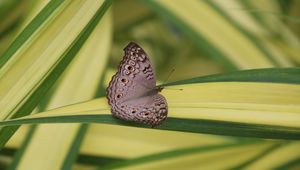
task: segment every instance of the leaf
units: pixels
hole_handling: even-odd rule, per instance
[[[40,27],[47,22],[49,18],[57,12],[58,7],[62,5],[64,1],[62,0],[51,0],[45,7],[30,23],[20,34],[15,40],[12,44],[0,58],[0,68],[20,49],[22,45],[26,43],[26,41],[29,41],[31,36],[36,32],[38,32]]]
[[[265,67],[271,67],[275,65],[292,66],[292,64],[282,56],[277,57],[273,51],[278,49],[272,47],[266,48],[269,44],[260,42],[261,40],[234,22],[232,18],[228,17],[217,7],[218,1],[211,2],[211,1],[180,1],[175,3],[171,0],[160,1],[156,0],[151,1],[141,0],[147,5],[156,12],[169,20],[177,26],[181,30],[190,37],[193,42],[203,51],[209,56],[216,58],[229,68],[251,69]],[[244,13],[242,20],[251,18]],[[282,58],[279,62],[277,58]]]
[[[74,103],[92,99],[95,95],[98,88],[98,83],[105,68],[106,61],[108,57],[110,41],[111,41],[111,32],[110,16],[108,12],[107,13],[98,24],[93,32],[62,76],[62,78],[58,84],[56,89],[51,93],[53,95],[47,105],[46,110]],[[54,126],[44,125],[40,125],[36,127],[36,130],[30,141],[30,145],[25,148],[21,160],[18,160],[14,163],[25,169],[45,169],[45,164],[48,169],[70,169],[72,166],[77,156],[83,138],[88,127],[87,125],[75,124],[58,124]],[[54,159],[39,159],[44,157],[52,158]],[[35,165],[31,164],[33,158],[35,161]],[[83,67],[87,65],[89,66],[87,68]],[[104,3],[100,1],[99,3]]]
[[[217,145],[213,145],[198,147],[193,147],[174,150],[145,156],[123,161],[100,168],[103,169],[114,169],[118,168],[139,169],[163,169],[167,167],[174,169],[176,168],[181,169],[195,167],[199,167],[207,169],[227,169],[231,167],[235,164],[256,155],[267,148],[273,145],[267,142],[257,141],[243,141],[223,144]],[[218,164],[211,163],[220,157],[224,158],[218,161]]]
[[[269,154],[267,155],[247,166],[243,169],[254,169],[258,168],[269,169],[280,169],[285,168],[289,169],[292,167],[292,163],[298,162],[299,164],[300,153],[296,151],[299,150],[300,146],[300,142],[298,141],[294,141],[296,142],[291,142],[273,151],[272,154]]]
[[[169,117],[165,123],[157,129],[180,131],[185,132],[204,133],[224,135],[282,139],[300,139],[299,113],[300,87],[298,84],[282,84],[288,83],[288,79],[275,83],[249,82],[237,82],[242,73],[249,74],[248,71],[239,73],[235,80],[231,79],[232,82],[221,82],[197,83],[174,86],[176,88],[182,88],[182,91],[166,90],[162,94],[166,96],[169,106]],[[0,122],[0,125],[8,126],[32,123],[60,123],[65,122],[98,123],[124,125],[140,127],[147,127],[142,125],[138,125],[134,123],[121,121],[113,118],[109,115],[109,108],[105,98],[99,99],[60,108],[40,114],[27,116],[22,118]],[[289,75],[290,69],[282,69],[280,75],[285,75],[284,73]],[[264,74],[267,82],[268,74]],[[210,78],[213,79],[219,75],[215,75]],[[197,81],[201,82],[200,77]],[[297,72],[298,68],[293,71]]]
[[[22,116],[30,113],[47,91],[52,86],[75,56],[89,36],[109,6],[112,1],[105,1],[104,5],[98,9],[95,15],[90,11],[84,15],[78,13],[74,17],[74,12],[78,11],[78,7],[85,11],[95,1],[89,1],[81,2],[86,5],[79,5],[72,1],[74,6],[70,5],[68,10],[65,10],[63,14],[52,22],[53,25],[47,27],[47,32],[37,39],[38,45],[32,47],[27,49],[28,51],[23,55],[19,62],[25,66],[23,67],[13,67],[9,68],[9,64],[6,64],[2,71],[0,69],[0,74],[6,74],[0,78],[0,84],[5,86],[5,88],[0,87],[0,96],[2,92],[6,93],[0,101],[0,105],[2,114],[2,119],[5,118]],[[18,127],[3,128],[0,133],[0,146],[3,146]],[[60,30],[58,35],[54,36],[52,31],[56,31],[64,26],[68,25],[67,29]],[[65,23],[64,17],[70,17],[75,19],[69,19],[67,23]],[[17,52],[14,58],[18,59],[20,54]],[[14,72],[7,72],[8,68],[16,71]],[[76,22],[79,20],[85,19],[86,22]],[[9,83],[13,83],[12,87],[9,86]],[[6,81],[7,79],[8,83],[1,83]],[[13,77],[14,81],[9,78]],[[51,38],[47,37],[51,34]],[[61,21],[65,24],[60,24]],[[59,41],[64,43],[62,45]],[[49,58],[50,53],[52,57]],[[29,78],[32,81],[28,81]]]
[[[299,84],[300,82],[300,68],[273,68],[267,69],[269,68],[265,69],[259,69],[245,70],[237,72],[232,72],[224,74],[220,74],[212,75],[186,80],[166,84],[166,86],[171,85],[187,84],[194,83],[216,82],[260,82],[281,83],[292,83]]]

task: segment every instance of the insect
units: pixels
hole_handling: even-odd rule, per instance
[[[158,93],[164,88],[156,85],[156,78],[154,70],[152,65],[148,56],[142,48],[134,42],[130,42],[124,49],[125,54],[122,60],[119,65],[117,73],[113,76],[106,90],[108,102],[111,107],[112,115],[120,119],[127,121],[132,121],[144,124],[152,125],[150,127],[154,127],[161,124],[167,117],[168,109],[167,102],[164,96]]]

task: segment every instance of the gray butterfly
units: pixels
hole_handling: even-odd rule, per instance
[[[152,65],[149,58],[143,49],[135,43],[131,42],[124,48],[125,54],[119,66],[118,71],[112,78],[106,90],[107,92],[108,103],[111,105],[111,111],[114,116],[121,119],[128,121],[132,121],[145,124],[151,125],[152,127],[156,126],[160,124],[166,119],[168,111],[167,102],[165,98],[161,94],[157,94],[162,90],[162,87],[156,86],[156,80]]]

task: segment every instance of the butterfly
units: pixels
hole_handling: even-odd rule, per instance
[[[108,102],[111,107],[111,111],[113,116],[120,119],[127,121],[133,121],[139,123],[150,125],[153,127],[159,125],[167,118],[168,108],[167,102],[164,96],[158,93],[163,89],[161,86],[156,86],[156,78],[154,70],[149,58],[145,51],[138,45],[134,42],[130,42],[124,49],[125,54],[122,60],[119,65],[117,73],[113,76],[106,90],[106,95]]]

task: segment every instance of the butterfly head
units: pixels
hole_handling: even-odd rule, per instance
[[[162,86],[156,86],[155,89],[156,91],[160,92],[165,88]]]

